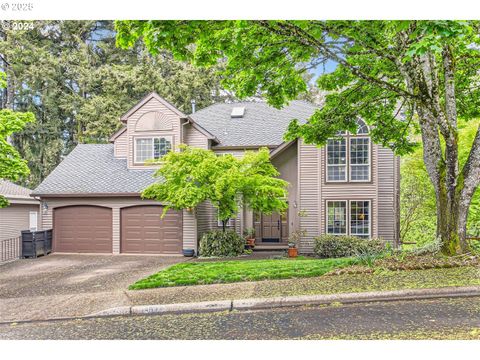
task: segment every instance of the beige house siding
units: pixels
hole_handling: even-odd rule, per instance
[[[31,211],[35,211],[38,213],[37,220],[38,221],[37,228],[39,228],[40,224],[40,209],[39,205],[29,204],[19,204],[11,203],[8,207],[0,209],[0,240],[8,239],[13,238],[20,236],[22,230],[29,230],[30,222],[29,224],[30,218],[29,217]]]
[[[172,147],[175,148],[181,143],[181,121],[178,115],[155,98],[152,98],[144,104],[129,116],[127,120],[128,153],[128,164],[129,168],[148,168],[148,166],[136,164],[134,162],[134,140],[136,137],[149,136],[172,136]],[[136,129],[137,121],[145,114],[150,112],[158,112],[162,117],[163,123],[168,123],[172,130],[156,130],[140,131]]]
[[[398,157],[393,156],[392,151],[375,144],[371,143],[371,182],[350,182],[338,183],[326,181],[326,147],[319,148],[299,142],[298,170],[299,198],[299,209],[305,211],[305,216],[299,219],[302,229],[307,230],[307,234],[301,242],[300,247],[300,252],[313,252],[314,236],[326,233],[326,201],[331,200],[369,200],[371,204],[371,237],[379,237],[390,242],[397,244],[398,240],[399,183],[400,171]]]
[[[206,136],[196,129],[190,124],[185,124],[183,128],[184,132],[183,133],[184,138],[183,142],[188,145],[194,147],[198,148],[207,149],[209,148],[209,141]]]
[[[303,212],[303,216],[299,218],[300,228],[306,231],[306,235],[299,244],[299,251],[302,253],[313,253],[314,239],[320,232],[320,207],[321,199],[320,166],[321,162],[320,157],[320,151],[316,146],[304,144],[302,139],[298,143],[298,154],[299,162],[298,171],[299,199],[298,210]]]
[[[217,210],[210,202],[206,201],[197,207],[197,221],[198,231],[197,235],[200,240],[202,235],[210,230],[221,229],[221,226],[218,226],[217,214]],[[233,226],[227,228],[230,229],[234,229],[237,233],[241,234],[243,230],[242,220],[244,216],[242,213],[244,209],[240,209],[239,213],[233,222]]]
[[[371,200],[372,217],[371,226],[372,237],[378,237],[377,224],[378,224],[377,217],[378,212],[377,203],[378,198],[377,191],[378,173],[377,175],[378,152],[378,145],[371,144],[371,182],[355,182],[335,183],[326,181],[326,147],[320,148],[321,173],[319,181],[321,182],[321,193],[320,202],[321,206],[320,219],[320,233],[323,234],[326,232],[326,201],[331,200]]]
[[[397,243],[397,223],[395,214],[397,205],[396,193],[398,173],[398,157],[394,156],[393,152],[389,149],[379,147],[379,157],[382,161],[379,161],[378,172],[378,237],[393,243]]]
[[[128,155],[128,138],[127,131],[124,131],[121,135],[116,138],[114,142],[114,156],[118,158],[126,158]]]
[[[137,197],[100,197],[68,198],[46,198],[41,199],[46,202],[48,209],[42,212],[41,221],[41,228],[45,230],[53,228],[53,210],[59,207],[75,205],[86,205],[107,207],[112,209],[112,226],[113,248],[113,254],[120,254],[120,209],[131,206],[140,205],[158,205],[158,202],[151,200],[143,200]],[[190,213],[185,211],[183,215],[183,237],[184,247],[192,248],[196,250],[196,221],[195,214]]]
[[[198,206],[197,209],[197,231],[198,241],[202,237],[204,233],[212,229],[211,219],[213,218],[212,212],[213,208],[208,202],[204,202]]]
[[[183,249],[193,249],[197,253],[197,222],[196,215],[195,211],[191,211],[183,210]]]
[[[288,192],[288,201],[289,205],[288,214],[288,231],[290,235],[294,231],[299,229],[298,214],[298,156],[298,148],[297,143],[292,144],[292,145],[272,159],[272,164],[277,168],[280,173],[280,178],[287,181],[289,183]]]

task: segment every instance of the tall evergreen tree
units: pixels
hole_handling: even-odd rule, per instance
[[[9,106],[16,110],[34,112],[38,122],[28,125],[24,131],[14,136],[14,143],[23,158],[27,159],[32,172],[26,185],[35,186],[46,177],[68,152],[78,143],[106,142],[111,134],[120,126],[119,117],[147,93],[155,91],[186,113],[190,112],[191,100],[195,98],[198,109],[225,98],[225,92],[221,91],[219,78],[214,69],[200,69],[176,60],[167,51],[152,55],[140,44],[127,51],[115,47],[115,33],[112,21],[35,21],[33,30],[5,30],[1,33],[0,52],[3,58],[2,65],[11,80],[2,95],[2,107]]]

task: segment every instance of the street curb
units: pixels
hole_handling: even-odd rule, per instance
[[[336,303],[350,304],[355,303],[408,300],[421,300],[437,298],[446,298],[480,296],[480,286],[471,286],[469,287],[459,287],[424,289],[413,289],[386,291],[378,292],[346,293],[323,295],[308,295],[281,297],[241,299],[188,303],[148,305],[127,306],[112,308],[91,314],[85,317],[98,317],[124,315],[146,315],[161,314],[184,313],[199,313],[220,311],[247,310],[252,310],[287,307],[295,307],[307,305],[322,305]]]
[[[306,295],[282,297],[238,299],[229,300],[186,303],[147,305],[123,306],[110,308],[84,316],[75,316],[28,320],[22,320],[0,321],[0,325],[6,325],[28,323],[63,321],[104,317],[150,315],[193,313],[201,313],[238,310],[238,311],[307,306],[312,305],[347,304],[373,302],[408,301],[442,298],[455,298],[480,296],[480,286],[470,286],[468,287],[454,287],[419,289],[412,289],[355,293],[345,293],[322,295]]]

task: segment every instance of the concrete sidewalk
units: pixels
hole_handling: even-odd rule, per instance
[[[271,299],[264,305],[269,306],[281,303],[290,303],[298,300],[307,303],[311,301],[341,302],[353,298],[359,298],[367,296],[367,300],[371,299],[372,293],[379,293],[376,297],[411,296],[404,293],[387,293],[393,291],[419,291],[413,295],[432,295],[430,291],[439,290],[442,296],[452,296],[456,292],[471,295],[480,290],[480,270],[476,268],[462,269],[436,269],[398,272],[378,275],[358,274],[350,274],[330,276],[224,284],[189,286],[130,291],[120,288],[101,291],[67,294],[15,297],[0,299],[0,322],[7,322],[41,320],[87,316],[108,309],[117,308],[120,313],[130,313],[134,307],[149,313],[154,310],[148,307],[170,304],[197,304],[192,306],[198,308],[197,303],[219,303],[223,309],[232,308],[232,304],[239,307],[242,301],[259,303]],[[415,287],[411,282],[411,277],[420,277],[421,281]],[[424,289],[408,290],[416,287],[422,287]],[[339,298],[348,294],[347,298]]]
[[[405,289],[401,290],[352,293],[322,294],[289,296],[262,298],[232,298],[228,300],[201,301],[186,303],[177,302],[158,304],[149,303],[149,299],[144,297],[142,293],[136,292],[108,292],[78,295],[41,296],[27,299],[10,299],[0,301],[0,323],[24,322],[89,317],[100,317],[120,315],[143,315],[181,313],[197,313],[217,311],[250,310],[299,306],[344,303],[353,303],[406,300],[418,300],[439,298],[474,297],[480,296],[480,286],[469,286],[467,287],[453,287],[426,289]],[[40,304],[46,307],[37,306]]]

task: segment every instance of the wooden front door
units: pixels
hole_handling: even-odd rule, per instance
[[[276,213],[269,214],[271,215],[262,214],[262,241],[280,241],[281,237],[281,218],[280,214]]]

